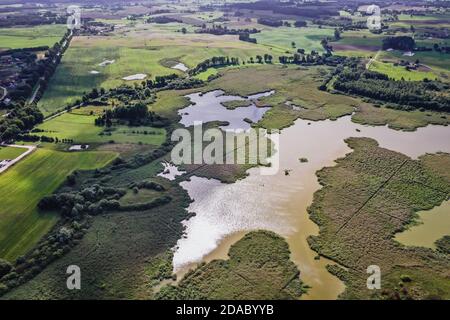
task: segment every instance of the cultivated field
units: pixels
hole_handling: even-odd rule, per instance
[[[2,203],[0,210],[0,258],[12,261],[32,248],[43,235],[48,232],[58,219],[58,216],[48,212],[44,213],[38,212],[36,205],[43,196],[50,194],[57,189],[70,173],[75,170],[84,170],[102,167],[108,163],[116,156],[114,153],[100,152],[65,153],[43,149],[39,149],[1,175],[0,184],[0,203]]]
[[[0,49],[9,49],[26,48],[44,46],[52,47],[55,43],[60,41],[62,37],[67,30],[67,25],[43,25],[43,26],[12,28],[0,28]]]

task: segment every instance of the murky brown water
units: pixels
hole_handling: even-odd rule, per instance
[[[412,246],[421,246],[431,248],[436,248],[434,242],[446,235],[450,235],[450,201],[446,201],[439,206],[427,211],[418,212],[419,216],[418,222],[421,224],[413,226],[406,230],[396,235],[395,240],[396,240],[405,245]]]
[[[192,101],[191,105],[178,111],[182,118],[179,122],[185,126],[192,126],[197,121],[207,122],[218,121],[225,121],[230,124],[219,127],[223,129],[241,129],[246,130],[250,128],[250,124],[243,119],[249,119],[254,122],[258,122],[270,108],[268,107],[258,107],[254,104],[244,107],[240,107],[230,110],[223,106],[221,103],[237,100],[242,101],[247,100],[251,101],[256,100],[262,97],[268,96],[274,93],[274,90],[253,95],[245,98],[238,96],[225,95],[223,91],[219,90],[215,90],[204,94],[200,93],[191,94],[186,96]]]
[[[331,262],[324,259],[315,260],[316,253],[309,248],[306,240],[308,236],[318,233],[318,228],[308,217],[307,208],[311,203],[314,192],[320,188],[315,173],[323,167],[334,165],[334,160],[351,151],[343,140],[348,137],[371,137],[377,140],[381,146],[401,152],[415,158],[423,153],[441,151],[450,152],[450,127],[429,126],[419,129],[415,132],[401,132],[382,127],[367,127],[352,123],[349,116],[335,121],[310,122],[302,120],[296,121],[295,125],[282,131],[278,147],[280,158],[280,171],[275,175],[262,177],[258,168],[250,169],[248,177],[233,184],[223,184],[216,180],[194,177],[189,181],[180,183],[194,201],[188,209],[197,215],[186,222],[186,236],[179,240],[174,255],[174,267],[179,276],[198,262],[211,260],[217,258],[226,258],[229,246],[248,231],[260,229],[272,230],[285,237],[292,252],[291,258],[299,266],[302,280],[312,287],[304,299],[335,299],[344,289],[343,283],[326,271],[325,266]],[[308,158],[308,163],[300,163],[300,157]],[[285,175],[284,169],[291,170],[289,175]]]

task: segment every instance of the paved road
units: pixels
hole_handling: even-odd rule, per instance
[[[32,146],[16,145],[2,145],[0,146],[7,147],[14,147],[27,149],[27,151],[23,153],[16,158],[10,161],[7,165],[0,168],[0,174],[4,172],[12,166],[27,156],[31,153],[36,149],[36,146]]]

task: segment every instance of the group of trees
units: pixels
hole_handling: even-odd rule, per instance
[[[146,20],[147,23],[168,24],[166,23],[178,23],[182,22],[182,21],[173,17],[165,16],[157,16],[155,17],[151,17]]]
[[[250,34],[258,33],[261,31],[255,28],[250,29],[248,28],[242,29],[238,29],[228,28],[227,26],[217,25],[213,24],[212,26],[208,28],[204,23],[201,28],[196,30],[195,32],[198,33],[205,33],[217,35],[231,35]]]
[[[283,26],[283,22],[284,21],[280,20],[265,18],[260,18],[256,21],[260,24],[265,25],[273,27],[278,27]]]
[[[27,105],[22,103],[18,103],[10,113],[5,117],[0,117],[0,142],[6,142],[14,139],[18,135],[23,132],[32,129],[34,125],[43,122],[43,116],[42,114],[35,104]]]
[[[239,35],[239,40],[242,41],[253,43],[257,44],[257,40],[255,38],[251,38],[250,35],[250,33],[242,33],[240,34]]]
[[[56,14],[49,11],[47,11],[40,13],[33,13],[29,11],[25,14],[13,14],[4,16],[0,21],[0,28],[6,28],[16,26],[32,26],[54,24],[65,24],[67,20],[66,16]],[[12,10],[16,10],[14,7]]]
[[[288,56],[280,56],[278,61],[282,64],[287,64],[310,65],[324,65],[337,66],[345,60],[345,57],[333,56],[328,52],[321,55],[316,51],[312,50],[310,53],[306,53],[304,49],[298,49],[294,55]]]
[[[414,50],[416,44],[414,39],[412,37],[408,36],[398,36],[394,37],[388,37],[383,39],[382,44],[382,48],[383,50],[392,49],[406,51],[410,51]]]
[[[129,105],[118,106],[113,109],[107,110],[100,116],[94,121],[97,126],[102,126],[111,127],[114,120],[120,120],[128,122],[128,125],[136,126],[145,125],[149,125],[157,127],[161,127],[167,125],[167,119],[164,118],[148,110],[148,108],[146,104],[140,102]]]
[[[450,112],[450,98],[448,94],[450,87],[446,84],[435,81],[423,80],[425,81],[395,81],[380,73],[366,70],[361,67],[346,68],[338,75],[334,85],[335,89],[351,94],[355,94],[376,100],[390,103],[394,107],[401,109],[408,110],[414,109]]]
[[[235,65],[239,65],[239,58],[224,56],[215,56],[213,57],[205,60],[201,62],[194,68],[189,71],[189,75],[194,75],[202,72],[207,70],[208,68],[215,67],[219,67]]]

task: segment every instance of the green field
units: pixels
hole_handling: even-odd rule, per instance
[[[33,133],[39,136],[43,135],[60,139],[71,139],[75,143],[81,144],[98,143],[106,143],[113,141],[116,143],[136,143],[149,144],[158,146],[164,142],[166,138],[166,133],[164,129],[147,126],[131,127],[123,125],[115,125],[109,129],[95,125],[94,120],[98,117],[94,115],[84,115],[68,113],[64,114],[45,122],[36,128],[45,131]]]
[[[283,27],[273,28],[265,27],[261,32],[250,36],[257,39],[257,43],[274,49],[273,54],[279,53],[282,54],[286,51],[295,52],[298,47],[304,49],[308,54],[311,50],[315,50],[319,52],[323,52],[323,48],[320,43],[322,39],[329,37],[332,38],[334,35],[334,30],[330,29],[311,27],[305,28]],[[292,47],[292,42],[295,42],[295,48]]]
[[[272,52],[266,47],[238,41],[237,36],[222,36],[202,35],[190,33],[184,35],[177,31],[183,24],[170,24],[163,26],[150,24],[128,29],[109,37],[77,37],[72,40],[70,48],[66,52],[42,99],[38,105],[46,116],[58,110],[63,109],[67,103],[73,103],[85,93],[96,87],[112,88],[125,83],[133,85],[133,81],[125,81],[121,78],[139,73],[147,74],[151,78],[160,75],[165,75],[174,73],[183,74],[183,72],[164,66],[162,58],[180,61],[190,68],[194,67],[200,62],[213,56],[221,56],[226,55],[240,58],[247,61],[250,56],[262,55]],[[98,65],[106,60],[116,60],[112,64],[102,67]],[[98,71],[98,74],[91,74],[90,71]]]
[[[0,228],[0,258],[12,261],[32,248],[46,232],[48,232],[58,219],[58,216],[51,213],[42,213],[38,212],[36,205],[43,196],[50,194],[58,188],[68,175],[74,170],[93,169],[103,167],[115,157],[115,153],[103,152],[62,153],[44,149],[38,149],[28,157],[0,175]]]
[[[388,75],[391,79],[398,80],[404,79],[410,81],[421,81],[425,79],[434,80],[438,77],[432,72],[425,72],[413,70],[409,71],[404,68],[406,67],[399,66],[395,66],[390,63],[384,63],[379,61],[375,61],[370,64],[369,70],[379,72]]]
[[[11,160],[16,158],[20,155],[26,151],[27,150],[23,148],[7,147],[0,146],[0,161],[3,160]]]
[[[393,60],[391,61],[405,60],[414,63],[417,59],[423,65],[432,69],[433,72],[440,77],[448,80],[450,76],[450,55],[441,53],[435,51],[427,52],[416,52],[414,56],[411,57],[403,56],[402,52],[395,51],[389,52],[384,52],[384,50],[377,60]]]
[[[26,48],[42,46],[53,46],[55,43],[60,41],[67,29],[66,25],[45,25],[41,26],[16,28],[0,28],[0,49],[9,49]]]

